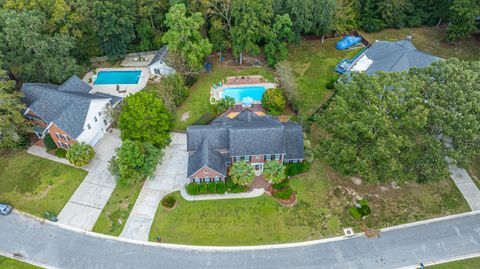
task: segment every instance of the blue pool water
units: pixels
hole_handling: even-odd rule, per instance
[[[264,87],[260,86],[247,86],[245,87],[224,88],[224,96],[228,96],[234,98],[236,102],[242,102],[243,97],[244,98],[249,97],[253,99],[253,101],[260,101],[262,100],[262,96],[266,89]]]
[[[141,75],[141,71],[134,70],[136,71],[102,71],[98,72],[97,77],[94,83],[94,84],[98,85],[113,84],[137,84],[139,80]]]

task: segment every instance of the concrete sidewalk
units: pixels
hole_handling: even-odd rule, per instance
[[[77,167],[70,163],[67,159],[63,158],[60,158],[54,155],[47,153],[46,149],[42,147],[36,145],[32,145],[27,151],[29,154],[46,159],[47,159],[64,164],[78,168],[88,171],[89,167],[88,166],[82,167]]]
[[[475,184],[465,169],[459,168],[454,165],[450,164],[449,165],[450,176],[456,185],[463,195],[465,199],[469,205],[472,211],[480,210],[480,191]]]
[[[182,188],[187,178],[187,163],[188,155],[186,145],[186,134],[178,133],[172,133],[172,142],[165,150],[165,154],[162,165],[158,166],[153,180],[147,180],[144,185],[129,216],[120,236],[120,237],[134,240],[147,241],[154,218],[161,199],[169,193],[176,191]]]
[[[70,226],[90,231],[94,226],[105,205],[108,201],[116,185],[115,179],[108,170],[108,162],[115,153],[115,150],[121,143],[118,130],[114,130],[112,133],[107,132],[94,148],[96,153],[95,157],[86,168],[90,171],[67,203],[58,216],[59,222]]]
[[[182,196],[185,200],[190,201],[214,200],[230,199],[234,199],[251,198],[258,197],[264,194],[265,192],[264,188],[259,189],[255,189],[249,192],[237,193],[214,194],[198,195],[189,195],[186,191],[184,187],[180,189],[180,191]]]

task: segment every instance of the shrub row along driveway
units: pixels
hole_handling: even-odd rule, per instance
[[[120,146],[121,142],[118,129],[111,132],[107,132],[101,140],[96,144],[95,148],[96,156],[88,166],[89,173],[77,189],[60,213],[58,217],[60,223],[86,230],[91,230],[95,224],[103,208],[107,202],[116,185],[116,181],[108,170],[108,162],[115,153],[115,149]]]
[[[171,133],[172,142],[165,150],[165,154],[162,164],[158,166],[155,172],[155,178],[152,180],[147,180],[130,214],[120,237],[144,241],[148,241],[149,234],[160,200],[169,193],[180,189],[185,183],[187,176],[187,161],[188,155],[186,145],[186,134],[180,133]]]

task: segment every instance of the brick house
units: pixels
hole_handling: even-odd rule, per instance
[[[266,161],[274,160],[284,163],[295,163],[304,161],[304,149],[302,128],[299,124],[291,122],[281,122],[275,117],[267,115],[260,116],[248,109],[246,109],[233,118],[222,116],[216,119],[209,125],[192,125],[187,128],[188,174],[188,179],[193,182],[224,181],[228,172],[228,168],[232,163],[245,160],[253,166],[256,175],[261,175]]]
[[[24,116],[29,119],[34,126],[34,131],[38,138],[43,139],[48,132],[58,147],[68,149],[71,145],[77,141],[84,142],[94,146],[104,134],[110,125],[111,121],[104,112],[106,108],[116,106],[122,99],[119,97],[101,93],[91,93],[91,87],[76,76],[72,76],[65,82],[61,85],[56,85],[45,83],[23,83],[21,90],[25,96],[21,100],[26,104],[27,108],[24,113]]]

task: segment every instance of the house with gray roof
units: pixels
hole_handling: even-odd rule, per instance
[[[369,75],[373,75],[377,72],[381,71],[386,72],[396,72],[407,71],[412,68],[424,68],[441,59],[441,58],[435,56],[417,49],[409,39],[392,42],[388,41],[377,41],[370,47],[363,50],[360,55],[356,56],[353,61],[346,66],[342,66],[343,69],[347,69],[341,72],[343,73],[358,72],[365,72]]]
[[[24,83],[21,88],[24,95],[22,101],[26,104],[27,108],[23,115],[28,118],[34,126],[34,131],[39,138],[44,138],[48,132],[59,148],[68,148],[77,141],[84,142],[94,146],[104,134],[112,122],[108,117],[105,112],[107,108],[116,106],[123,98],[102,93],[91,93],[91,89],[89,85],[74,75],[61,85],[57,85],[46,83]]]
[[[304,161],[304,149],[302,128],[299,124],[292,122],[281,122],[275,117],[267,115],[258,115],[249,109],[245,109],[233,118],[222,116],[216,119],[210,125],[192,125],[187,128],[188,174],[189,181],[198,183],[202,182],[221,181],[225,180],[229,167],[232,163],[244,160],[250,163],[254,167],[256,175],[262,175],[264,163],[271,160],[283,163],[295,163]]]
[[[168,54],[168,48],[167,46],[163,46],[157,51],[149,64],[150,73],[153,75],[162,76],[167,76],[171,74],[175,73],[175,70],[166,63],[166,61]]]

